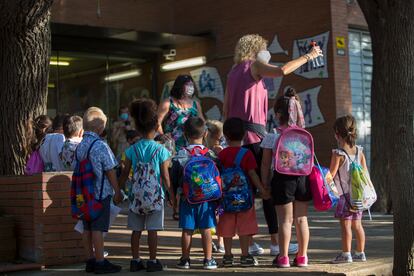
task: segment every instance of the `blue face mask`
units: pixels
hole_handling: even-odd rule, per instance
[[[122,113],[120,116],[121,119],[125,121],[128,120],[129,116],[129,114],[127,113]]]

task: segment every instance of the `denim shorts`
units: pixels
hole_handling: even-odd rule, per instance
[[[217,223],[216,222],[215,210],[216,206],[216,202],[207,202],[195,204],[191,204],[186,200],[182,199],[180,203],[179,220],[179,227],[185,230],[206,229],[216,227]]]

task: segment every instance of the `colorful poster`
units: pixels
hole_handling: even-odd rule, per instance
[[[224,100],[224,93],[222,84],[220,76],[216,68],[214,67],[202,67],[192,71],[190,73],[196,85],[198,92],[198,98],[215,98],[223,102]]]
[[[268,91],[268,98],[270,99],[274,99],[277,97],[283,78],[284,77],[280,77],[276,78],[265,78],[263,79],[265,84],[265,86]],[[282,66],[283,64],[284,63],[275,62],[271,62],[270,64],[278,66]]]
[[[299,93],[297,94],[300,98],[303,113],[305,121],[306,128],[313,127],[325,123],[325,121],[318,104],[318,96],[320,91],[321,85],[316,87],[312,88]]]
[[[315,62],[311,61],[305,64],[295,71],[294,73],[308,79],[319,78],[328,78],[327,57],[328,53],[327,49],[329,37],[329,31],[312,37],[295,40],[293,43],[293,59],[299,58],[309,52],[312,47],[312,41],[316,42],[318,46],[319,45],[323,52],[324,57],[321,57],[319,62]]]
[[[270,53],[275,54],[283,54],[288,55],[288,51],[283,49],[280,44],[278,40],[278,36],[279,35],[275,34],[274,38],[271,44],[269,45],[268,50]]]
[[[169,81],[164,84],[162,92],[160,101],[162,101],[169,97],[170,95],[170,91],[174,83],[174,81]]]
[[[218,106],[216,105],[213,106],[213,107],[206,112],[205,113],[207,119],[212,120],[217,120],[221,121],[222,117],[222,115]]]

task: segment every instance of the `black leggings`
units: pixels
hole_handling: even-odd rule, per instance
[[[265,217],[266,222],[268,226],[269,235],[270,234],[277,234],[278,232],[278,223],[277,216],[274,204],[272,199],[268,199],[270,200],[262,200],[263,204],[263,209]],[[261,174],[260,172],[262,157],[263,152],[261,146],[260,148],[260,143],[255,143],[253,144],[245,145],[244,147],[250,150],[251,150],[255,157],[257,164],[257,173],[260,179]]]

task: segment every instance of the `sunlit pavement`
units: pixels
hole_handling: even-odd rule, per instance
[[[338,275],[387,275],[391,270],[393,247],[392,216],[388,215],[373,214],[370,222],[368,215],[364,216],[363,224],[366,232],[367,242],[366,253],[368,261],[364,263],[358,263],[334,265],[328,263],[340,252],[340,231],[339,224],[331,212],[320,212],[310,211],[309,220],[311,235],[309,250],[309,266],[305,268],[295,268],[282,269],[271,267],[273,257],[269,255],[270,240],[268,235],[262,210],[257,210],[260,233],[255,239],[265,250],[265,254],[259,257],[259,267],[249,268],[239,267],[237,263],[240,252],[238,240],[233,241],[235,248],[234,252],[236,264],[234,268],[222,268],[212,271],[206,271],[202,269],[203,254],[201,247],[201,235],[195,235],[191,255],[192,266],[190,270],[179,270],[174,267],[181,254],[180,245],[180,231],[177,227],[179,222],[173,220],[171,210],[167,210],[165,221],[165,231],[159,232],[159,238],[158,257],[165,266],[165,271],[161,274],[182,275],[197,275],[201,273],[218,273],[222,275],[233,273],[244,274],[256,274],[265,275],[277,272],[280,275],[294,275],[298,273],[302,275],[319,275],[323,274]],[[122,265],[124,274],[129,273],[129,264],[131,256],[130,245],[130,239],[131,231],[126,228],[127,216],[124,214],[120,214],[106,238],[105,248],[109,253],[108,259],[112,262]],[[74,275],[88,275],[83,270],[83,264],[69,266],[48,268],[43,271],[22,272],[14,273],[14,275],[36,275],[40,274],[55,275],[59,274]],[[148,251],[146,245],[146,232],[142,237],[141,251],[143,260],[148,259]],[[215,259],[221,264],[221,254],[214,254]],[[290,256],[292,262],[295,256]]]

